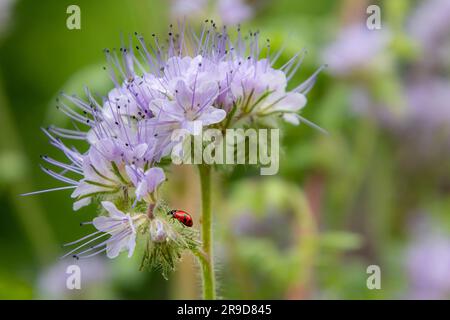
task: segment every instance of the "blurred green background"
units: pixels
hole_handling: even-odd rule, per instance
[[[66,267],[75,261],[58,259],[64,252],[61,245],[85,234],[79,223],[95,216],[93,207],[73,213],[69,190],[21,198],[21,193],[61,186],[39,169],[39,154],[56,154],[38,128],[53,124],[68,125],[68,120],[55,109],[54,99],[60,91],[82,94],[84,85],[102,96],[113,86],[103,69],[105,62],[102,49],[120,46],[121,39],[137,31],[149,40],[152,33],[164,33],[170,23],[185,15],[194,29],[206,18],[232,23],[239,22],[248,30],[260,30],[263,37],[270,38],[274,49],[285,48],[277,64],[281,65],[302,48],[309,50],[304,63],[292,81],[293,87],[324,64],[329,64],[308,96],[309,102],[302,115],[329,131],[327,136],[307,126],[284,126],[280,173],[275,177],[260,177],[257,168],[238,166],[231,173],[217,174],[214,183],[215,240],[220,297],[236,299],[351,299],[450,298],[450,83],[448,78],[450,63],[450,0],[413,1],[407,0],[383,1],[350,0],[174,1],[138,0],[128,1],[64,1],[0,0],[0,299],[109,299],[163,299],[178,298],[191,299],[199,297],[199,281],[197,267],[192,257],[187,256],[168,282],[157,272],[139,272],[139,254],[130,259],[122,256],[114,262],[102,257],[82,262],[82,290],[70,290],[65,287]],[[173,169],[168,195],[171,203],[196,215],[199,210],[197,172],[188,166]],[[366,26],[367,8],[371,3],[381,7],[381,29],[369,31]],[[81,31],[66,28],[67,6],[77,4],[81,10]],[[381,290],[368,290],[366,269],[371,264],[381,268]]]

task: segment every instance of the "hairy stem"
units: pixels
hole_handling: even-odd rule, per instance
[[[211,167],[203,164],[198,166],[199,170],[201,187],[202,207],[202,245],[203,257],[199,258],[202,269],[203,299],[207,300],[212,300],[216,298],[215,287],[214,267],[213,263],[212,232],[211,200]]]
[[[150,203],[147,209],[147,215],[150,220],[153,220],[154,218],[154,212],[155,204],[151,203],[151,205]]]

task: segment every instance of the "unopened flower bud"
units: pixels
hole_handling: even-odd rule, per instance
[[[155,219],[151,221],[150,228],[150,237],[152,242],[161,243],[166,242],[168,238],[167,232],[165,229],[165,223],[159,219]]]

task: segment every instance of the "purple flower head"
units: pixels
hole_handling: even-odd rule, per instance
[[[47,157],[42,158],[56,169],[44,168],[48,174],[70,186],[55,189],[73,188],[74,211],[99,199],[109,215],[95,218],[92,223],[99,231],[82,239],[88,241],[68,253],[81,257],[91,256],[104,251],[111,258],[126,250],[131,255],[134,249],[137,230],[144,222],[153,219],[151,209],[159,203],[157,189],[166,179],[164,163],[177,144],[172,137],[180,129],[190,135],[195,135],[204,127],[212,127],[222,130],[245,125],[276,124],[280,118],[293,124],[310,123],[298,114],[307,102],[306,95],[312,87],[321,68],[303,83],[295,85],[293,90],[287,90],[288,83],[298,70],[303,60],[305,51],[301,51],[280,68],[276,68],[275,64],[282,52],[270,53],[270,40],[261,45],[259,31],[243,35],[239,27],[234,41],[225,27],[219,28],[214,21],[207,21],[198,35],[181,24],[177,30],[171,26],[165,40],[153,34],[153,42],[148,45],[140,35],[136,34],[136,44],[130,37],[130,43],[117,50],[104,50],[109,65],[106,69],[110,75],[114,86],[103,99],[95,98],[86,88],[86,100],[64,94],[57,100],[57,108],[72,120],[73,125],[71,129],[51,127],[44,131],[52,144],[63,152],[67,161],[60,161]],[[84,152],[67,146],[65,140],[78,140],[87,143]],[[86,249],[86,245],[101,239],[107,234],[111,237]],[[186,247],[177,236],[177,247]]]
[[[196,134],[196,128],[213,125],[222,128],[228,115],[233,115],[225,122],[230,126],[252,120],[283,119],[296,125],[301,121],[308,122],[297,114],[307,103],[306,95],[313,85],[320,69],[305,82],[288,91],[286,86],[303,62],[304,50],[300,52],[278,70],[273,66],[281,52],[270,55],[269,40],[264,47],[259,44],[259,32],[250,33],[246,40],[239,28],[236,41],[232,40],[225,26],[220,31],[212,21],[203,26],[203,31],[196,37],[188,37],[184,26],[180,26],[180,33],[176,33],[172,26],[168,35],[168,48],[163,48],[158,37],[154,36],[154,43],[147,46],[141,36],[137,36],[138,46],[121,47],[120,52],[105,50],[111,76],[115,86],[100,104],[86,89],[87,101],[63,94],[64,99],[58,100],[58,109],[79,124],[72,129],[67,129],[52,127],[45,131],[53,144],[64,152],[70,163],[48,161],[53,165],[63,169],[62,173],[46,169],[47,173],[76,189],[72,196],[76,198],[75,209],[90,203],[92,196],[116,193],[141,186],[141,191],[146,182],[133,182],[125,167],[134,166],[137,172],[145,172],[147,168],[153,167],[172,151],[174,144],[170,138],[174,129],[184,129],[191,134]],[[61,138],[87,141],[90,147],[85,154],[66,147]],[[138,196],[141,200],[144,195],[131,189]],[[146,179],[145,175],[139,174],[138,179]]]

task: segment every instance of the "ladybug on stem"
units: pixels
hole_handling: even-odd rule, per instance
[[[188,227],[192,227],[193,225],[193,220],[191,216],[186,212],[182,210],[172,210],[168,212],[168,215],[171,215],[173,219],[175,219],[177,220],[184,225]]]

